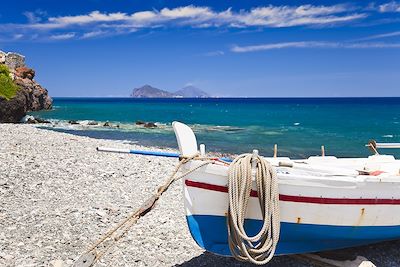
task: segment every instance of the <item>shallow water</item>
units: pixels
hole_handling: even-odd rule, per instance
[[[225,153],[240,153],[258,149],[262,155],[271,155],[274,144],[278,143],[278,154],[282,156],[301,157],[320,154],[320,146],[324,144],[327,155],[354,157],[371,155],[365,145],[371,138],[381,142],[400,142],[400,98],[251,98],[229,99],[223,98],[201,99],[144,99],[122,98],[54,98],[54,110],[33,113],[33,115],[52,120],[55,125],[49,128],[61,131],[98,138],[125,140],[146,145],[177,147],[171,124],[175,120],[181,121],[193,127],[200,143],[206,143],[207,150]],[[108,121],[115,126],[119,124],[119,128],[114,127],[70,125],[67,120],[88,120],[103,123]],[[137,120],[156,122],[160,126],[155,129],[148,129],[134,125]],[[381,151],[400,156],[400,150]]]

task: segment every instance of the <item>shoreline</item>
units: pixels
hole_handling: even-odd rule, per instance
[[[136,149],[151,149],[153,148],[101,139],[96,139],[51,131],[24,124],[0,124],[0,195],[0,266],[61,266],[56,264],[61,262],[63,266],[72,266],[75,260],[104,233],[141,205],[167,177],[176,165],[177,159],[96,152],[96,146],[107,146]],[[232,259],[209,254],[197,246],[191,237],[186,225],[183,206],[182,187],[178,181],[165,193],[153,210],[132,227],[128,234],[97,266],[214,266],[222,265],[245,266],[253,266]],[[276,257],[269,266],[307,266],[288,257]]]

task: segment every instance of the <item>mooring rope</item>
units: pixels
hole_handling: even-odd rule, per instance
[[[280,223],[279,200],[278,183],[275,169],[270,165],[268,161],[257,155],[247,154],[242,154],[235,159],[231,164],[229,168],[229,207],[227,223],[228,225],[229,245],[232,255],[237,259],[243,261],[248,261],[255,264],[260,265],[268,263],[274,255],[279,238],[280,230]],[[255,178],[257,187],[257,191],[263,222],[262,229],[254,236],[248,236],[245,229],[245,218],[248,207],[252,185],[252,160],[256,160],[256,169]]]
[[[148,198],[146,202],[138,209],[105,234],[96,242],[74,263],[74,267],[88,267],[93,266],[119,241],[124,237],[132,226],[143,216],[153,209],[156,203],[164,192],[169,188],[172,183],[180,179],[202,167],[216,161],[212,158],[200,157],[197,155],[194,156],[181,158],[178,164],[165,183],[160,186],[155,194]],[[205,161],[194,168],[176,177],[176,175],[181,167],[186,163],[193,159],[200,160]]]
[[[243,154],[238,157],[230,164],[229,171],[229,208],[228,217],[229,245],[233,256],[237,259],[244,261],[248,261],[259,265],[265,264],[271,260],[274,254],[279,237],[280,226],[279,211],[279,196],[277,184],[277,179],[275,171],[270,164],[259,156],[255,157],[250,154]],[[113,247],[126,235],[131,227],[142,217],[152,210],[163,193],[176,181],[208,164],[218,162],[228,165],[228,163],[215,158],[199,157],[199,155],[195,155],[191,157],[181,158],[178,164],[165,183],[160,186],[155,194],[148,198],[146,202],[138,209],[105,234],[96,242],[74,263],[74,267],[88,267],[93,266]],[[252,169],[251,164],[252,160],[257,160],[257,166],[256,176],[258,197],[264,222],[262,228],[256,236],[250,237],[246,234],[244,227],[244,222],[250,196],[252,181]],[[176,176],[181,167],[193,159],[205,161],[197,166],[178,176]]]

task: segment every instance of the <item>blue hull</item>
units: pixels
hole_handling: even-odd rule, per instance
[[[286,223],[281,223],[281,227],[280,238],[276,252],[276,255],[293,254],[306,253],[344,248],[357,246],[395,239],[400,239],[400,226],[343,226],[321,225]],[[227,234],[226,217],[224,216],[198,215],[187,216],[187,222],[192,236],[199,246],[210,252],[221,255],[227,256],[231,256],[230,250],[227,242],[228,238]],[[246,220],[245,226],[250,235],[254,235],[262,227],[262,221],[258,220]]]

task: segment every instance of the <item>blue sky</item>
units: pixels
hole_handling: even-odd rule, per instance
[[[307,1],[147,1],[125,0],[81,0],[59,1],[48,0],[20,1],[16,0],[3,3],[0,12],[0,50],[15,51],[27,56],[27,64],[37,71],[37,80],[48,89],[52,96],[127,96],[133,88],[146,84],[170,91],[178,90],[189,83],[218,96],[261,96],[272,97],[303,96],[400,96],[400,1],[359,2]]]

